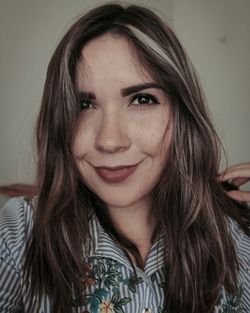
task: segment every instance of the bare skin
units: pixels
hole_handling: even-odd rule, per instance
[[[119,232],[124,235],[130,240],[135,243],[138,248],[143,261],[143,266],[144,266],[152,245],[151,240],[155,227],[155,220],[149,209],[148,203],[141,203],[141,206],[136,205],[136,207],[132,206],[128,208],[120,209],[109,207],[109,213],[111,214],[113,222]],[[128,251],[128,253],[135,265],[135,261],[132,255]]]
[[[220,181],[226,181],[234,185],[239,188],[240,187],[244,184],[250,181],[250,162],[246,163],[243,163],[232,166],[228,168],[224,171],[219,174],[219,177]],[[232,198],[237,201],[248,202],[250,202],[250,191],[237,190],[233,190],[228,192],[228,195]]]

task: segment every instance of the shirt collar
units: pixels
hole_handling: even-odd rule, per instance
[[[132,267],[126,255],[122,249],[118,246],[110,236],[104,229],[100,223],[94,211],[90,216],[89,223],[91,242],[89,251],[88,256],[97,257],[105,257],[113,259],[127,266],[132,269]],[[153,274],[157,270],[164,266],[164,241],[163,234],[160,234],[157,239],[152,246],[148,256],[145,264],[144,271],[149,275]]]

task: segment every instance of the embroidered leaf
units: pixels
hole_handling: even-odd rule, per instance
[[[105,258],[101,259],[100,258],[91,260],[93,261],[88,268],[89,270],[91,267],[91,271],[87,273],[86,277],[82,278],[80,284],[89,287],[95,286],[94,290],[92,294],[83,295],[85,290],[82,289],[78,294],[78,296],[74,302],[74,306],[89,306],[89,311],[93,313],[103,312],[107,309],[106,307],[108,303],[110,305],[108,307],[109,313],[125,313],[123,307],[124,306],[131,301],[131,298],[121,298],[120,294],[119,285],[122,282],[126,281],[126,285],[136,293],[136,286],[143,282],[142,278],[137,276],[132,273],[129,278],[124,280],[119,269],[122,265],[118,262],[110,259]],[[112,295],[110,302],[106,299],[109,293],[111,293],[110,296]]]
[[[72,299],[72,305],[73,307],[86,306],[90,301],[90,297],[86,296],[83,296],[79,297],[75,298],[77,299]]]
[[[102,301],[102,297],[98,296],[94,297],[101,303]]]
[[[98,266],[96,264],[93,266],[93,270],[92,268],[91,274],[95,276],[98,272]]]
[[[115,279],[108,277],[109,278],[105,279],[104,283],[105,287],[110,288],[110,286],[117,286],[118,284]]]
[[[158,310],[159,313],[167,313],[167,307],[165,304],[163,307],[159,307]]]
[[[120,299],[120,293],[118,292],[119,293],[114,293],[112,297],[111,302],[116,304]]]
[[[123,306],[124,305],[125,305],[132,300],[130,299],[132,298],[123,298],[119,301],[119,305]]]
[[[107,272],[109,273],[107,274],[115,276],[120,274],[120,272],[113,269]]]
[[[236,295],[227,295],[225,300],[225,304],[224,302],[219,309],[218,313],[236,313],[241,312],[241,305],[240,300],[242,292],[241,286]],[[223,302],[223,298],[221,301]]]
[[[114,312],[117,313],[125,313],[123,309],[119,306],[115,306],[114,308]]]
[[[136,293],[136,286],[134,284],[130,283],[128,285],[129,290],[134,293]]]
[[[133,274],[132,272],[131,274],[128,281],[128,286],[129,290],[133,292],[134,293],[136,293],[136,285],[137,285],[143,282],[142,278],[140,277],[135,276],[134,272]]]
[[[143,279],[142,278],[137,276],[133,273],[130,275],[129,281],[130,280],[137,285],[138,284],[143,282]]]
[[[99,270],[101,273],[105,273],[106,272],[104,264],[99,262],[98,266],[99,264]]]

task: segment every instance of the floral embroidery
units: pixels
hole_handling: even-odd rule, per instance
[[[128,286],[129,290],[133,292],[134,293],[136,293],[136,286],[144,281],[143,280],[141,277],[137,277],[134,273],[135,272],[131,273],[129,278],[128,281]]]
[[[218,311],[218,313],[239,313],[242,311],[241,308],[240,301],[242,293],[242,287],[240,287],[236,295],[227,295],[225,299],[221,305]]]
[[[122,265],[118,262],[112,259],[102,258],[93,258],[89,258],[90,263],[83,263],[83,269],[84,275],[80,278],[75,291],[75,297],[73,300],[73,307],[89,307],[91,313],[124,313],[123,307],[133,299],[126,297],[121,298],[119,288],[119,283],[123,283],[128,285],[129,290],[135,293],[138,284],[143,282],[141,278],[136,277],[133,272],[128,279],[123,279],[121,273],[120,268]],[[113,294],[111,300],[109,296],[111,288]],[[90,313],[86,310],[81,313]]]
[[[112,304],[112,303],[105,300],[103,301],[99,304],[100,312],[101,313],[112,313],[114,308],[114,304]]]
[[[222,293],[219,300],[221,303],[218,309],[218,311],[216,310],[217,313],[241,313],[242,311],[241,302],[240,302],[242,294],[243,288],[242,290],[242,286],[240,286],[236,295],[227,295],[226,296],[225,291],[223,288],[224,294],[224,298],[223,295],[223,291]],[[165,305],[162,307],[158,306],[158,312],[161,313],[166,313],[167,311],[167,306]]]
[[[124,311],[122,307],[123,306],[127,304],[127,303],[131,301],[131,298],[125,298],[127,297],[121,298],[120,297],[120,292],[116,292],[118,293],[114,293],[112,297],[111,301],[114,305],[114,312],[117,313],[124,313]]]
[[[87,277],[82,279],[82,282],[83,286],[87,287],[88,286],[94,286],[96,283],[96,279],[90,275],[92,268],[91,264],[87,263],[84,263],[83,266],[83,270],[84,270],[86,274],[87,272]]]
[[[159,313],[166,313],[167,312],[167,308],[165,304],[163,307],[159,307],[158,310]]]

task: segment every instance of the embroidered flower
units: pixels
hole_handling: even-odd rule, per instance
[[[84,271],[86,272],[90,272],[92,268],[92,265],[89,263],[83,263],[83,265],[82,266]]]
[[[113,313],[114,311],[114,304],[105,300],[101,302],[99,306],[100,312],[101,313]]]
[[[93,286],[97,283],[96,282],[95,278],[88,278],[84,280],[83,279],[82,284],[85,286]]]
[[[143,279],[130,275],[130,279],[123,280],[120,269],[121,264],[115,260],[100,258],[93,258],[89,259],[87,263],[83,263],[83,272],[79,279],[79,283],[75,289],[75,295],[73,302],[74,307],[81,307],[87,309],[81,313],[88,313],[88,309],[92,313],[125,313],[124,308],[132,299],[129,297],[121,297],[119,286],[120,283],[128,285],[132,291],[136,292],[136,287],[140,282],[141,284]]]

